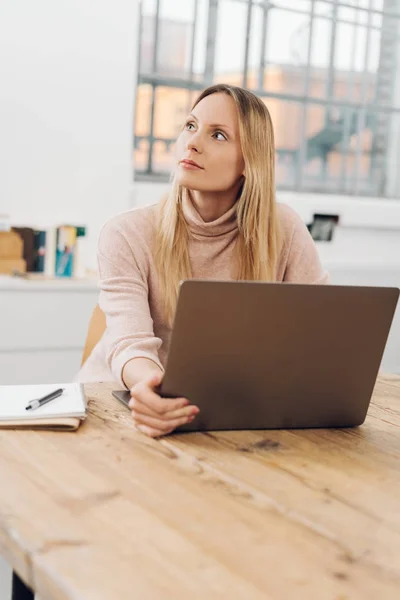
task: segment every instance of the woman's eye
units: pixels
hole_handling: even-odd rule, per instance
[[[187,123],[186,124],[186,129],[189,130],[193,130],[190,128],[194,128],[194,124],[193,122],[189,122]]]
[[[218,131],[217,130],[214,134],[214,136],[217,140],[222,141],[226,141],[226,137],[222,132]]]

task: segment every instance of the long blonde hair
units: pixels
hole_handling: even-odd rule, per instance
[[[275,147],[272,121],[268,109],[260,99],[250,91],[234,86],[219,83],[204,90],[193,105],[192,110],[203,98],[216,93],[226,93],[234,100],[238,111],[240,139],[245,166],[245,179],[237,205],[238,235],[236,245],[236,280],[275,281],[280,239],[275,197]],[[163,198],[159,206],[159,220],[155,243],[154,255],[159,277],[160,292],[163,299],[166,319],[172,325],[176,306],[179,282],[192,277],[191,267],[188,250],[188,230],[182,207],[183,198],[190,192],[178,183],[174,177],[170,193]]]

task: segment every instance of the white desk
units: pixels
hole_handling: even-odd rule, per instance
[[[32,280],[0,276],[0,384],[15,384],[70,381],[79,368],[84,343],[90,316],[98,298],[97,280]]]

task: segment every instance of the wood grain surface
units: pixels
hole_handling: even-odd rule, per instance
[[[0,551],[27,584],[39,593],[41,600],[206,599],[387,600],[400,598],[400,376],[379,376],[365,425],[358,428],[323,430],[283,430],[177,434],[158,440],[151,440],[133,429],[129,412],[111,396],[112,384],[86,385],[89,416],[77,432],[0,430]]]

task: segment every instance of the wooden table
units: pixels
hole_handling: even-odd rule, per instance
[[[378,380],[366,423],[358,429],[237,432],[174,435],[156,442],[133,430],[129,412],[110,397],[111,385],[88,385],[89,417],[77,433],[68,433],[0,430],[0,550],[24,583],[40,595],[41,600],[198,599],[291,600],[400,599],[400,376],[382,376]]]

